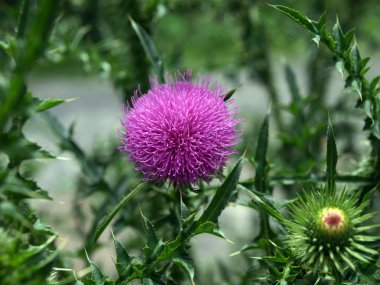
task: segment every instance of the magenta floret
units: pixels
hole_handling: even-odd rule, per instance
[[[239,134],[236,127],[239,121],[236,117],[236,107],[230,106],[234,101],[223,102],[225,91],[216,83],[210,88],[210,78],[205,77],[194,82],[190,71],[185,74],[180,74],[174,79],[167,80],[171,83],[158,84],[156,80],[151,81],[151,88],[144,96],[136,92],[133,100],[133,108],[123,108],[123,115],[121,122],[123,129],[121,136],[123,145],[118,148],[122,151],[127,152],[136,165],[136,169],[143,173],[145,180],[167,180],[178,185],[190,185],[201,180],[210,181],[213,174],[226,164],[229,155],[234,153],[232,147],[236,145]]]

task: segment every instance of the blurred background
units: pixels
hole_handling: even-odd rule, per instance
[[[120,143],[117,136],[121,107],[140,85],[143,93],[149,88],[149,77],[158,73],[149,60],[130,22],[129,16],[142,27],[151,38],[163,63],[165,72],[171,73],[192,69],[194,74],[209,75],[227,90],[238,88],[233,96],[239,108],[243,138],[238,151],[253,156],[260,125],[271,107],[270,156],[273,175],[303,175],[323,172],[325,128],[329,112],[334,126],[340,156],[338,169],[342,173],[358,170],[369,148],[363,128],[362,115],[355,107],[357,96],[344,89],[344,81],[334,66],[334,60],[324,47],[318,48],[309,35],[268,4],[281,4],[290,6],[316,20],[326,10],[328,27],[333,27],[337,15],[344,32],[355,27],[355,37],[363,56],[371,56],[369,78],[380,73],[380,32],[380,4],[377,0],[303,1],[201,0],[67,0],[62,3],[44,59],[39,61],[28,78],[28,86],[34,96],[44,98],[74,99],[53,109],[48,120],[45,115],[35,115],[27,123],[23,131],[27,138],[61,159],[57,160],[44,159],[24,163],[25,173],[36,178],[38,185],[48,191],[53,200],[33,202],[43,220],[57,230],[61,240],[67,244],[63,250],[73,263],[66,266],[79,270],[86,268],[82,251],[97,222],[141,176],[116,148]],[[233,244],[213,236],[201,235],[193,240],[192,258],[195,262],[198,284],[228,284],[244,275],[253,264],[248,255],[229,256],[251,240],[259,232],[257,214],[251,208],[230,204],[220,218],[221,228]],[[155,192],[139,194],[113,225],[115,233],[132,254],[139,254],[139,249],[145,244],[141,241],[142,221],[137,213],[140,206],[146,216],[168,237],[176,231],[167,214],[165,197]],[[114,250],[108,228],[101,238],[102,246],[88,251],[104,271],[113,274]],[[21,0],[2,0],[0,5],[1,38],[14,32]],[[295,184],[287,189],[274,185],[273,190],[275,198],[292,197],[301,186]],[[243,174],[244,178],[254,177],[248,165]],[[228,276],[222,276],[228,266]]]

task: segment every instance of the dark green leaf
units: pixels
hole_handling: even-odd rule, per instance
[[[137,35],[143,47],[145,52],[155,68],[158,73],[160,83],[164,83],[164,70],[162,60],[161,60],[159,55],[153,42],[150,37],[143,28],[130,17],[129,18],[129,19],[133,28]]]
[[[268,145],[269,125],[269,114],[267,114],[263,123],[261,127],[256,150],[255,160],[257,165],[256,169],[255,182],[255,188],[260,192],[265,193],[267,190],[267,179],[266,179],[268,167],[266,157]]]
[[[99,223],[94,234],[92,242],[95,243],[100,236],[108,225],[119,211],[134,197],[137,193],[147,185],[147,183],[143,182],[138,184],[135,188],[133,188],[131,192],[120,201],[119,204],[114,207],[112,211],[103,218]]]
[[[331,194],[335,189],[335,182],[336,170],[337,160],[338,158],[337,151],[333,129],[330,121],[329,120],[327,131],[327,143],[326,164],[326,168],[328,183],[328,188]]]
[[[235,88],[234,88],[227,92],[225,96],[224,95],[224,100],[225,102],[229,100],[240,86]]]
[[[205,210],[202,215],[196,222],[196,228],[207,222],[216,222],[218,217],[226,206],[230,198],[234,192],[239,179],[243,164],[243,158],[240,158],[231,172],[227,177],[221,186],[217,189],[215,194],[213,198],[208,206]]]
[[[298,85],[296,81],[295,75],[291,67],[287,64],[286,66],[285,64],[285,70],[286,78],[288,85],[293,101],[297,102],[301,101],[301,97]]]
[[[20,38],[24,37],[25,31],[26,30],[29,13],[30,7],[30,0],[23,0],[20,11],[18,23],[17,32],[17,37]]]

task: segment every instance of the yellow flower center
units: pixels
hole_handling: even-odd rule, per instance
[[[325,208],[320,212],[319,219],[320,224],[322,228],[326,231],[330,233],[334,233],[342,231],[345,228],[347,219],[346,216],[343,211],[337,208],[331,207],[327,208]]]

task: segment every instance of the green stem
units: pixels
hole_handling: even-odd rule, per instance
[[[98,226],[93,237],[93,243],[95,243],[108,225],[119,211],[137,194],[140,190],[144,188],[147,184],[148,183],[144,182],[139,184],[134,188],[133,188],[131,192],[120,201],[118,205],[116,205],[110,213],[100,221]]]

